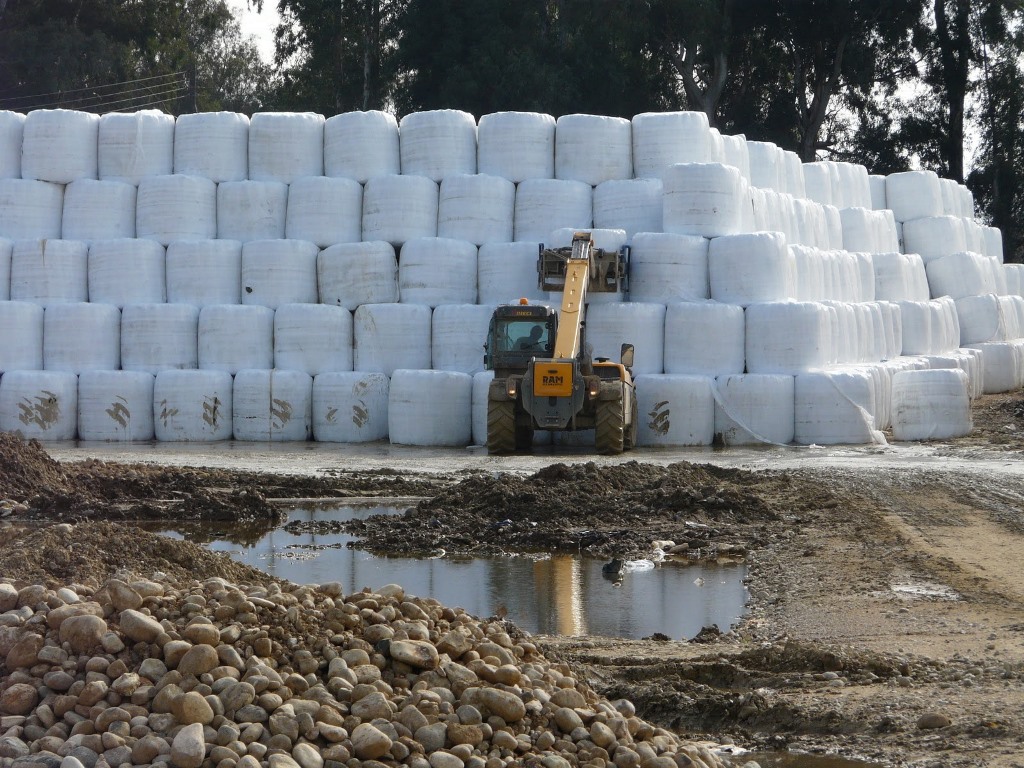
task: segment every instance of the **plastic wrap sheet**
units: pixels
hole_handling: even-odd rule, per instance
[[[787,375],[757,374],[734,374],[716,377],[713,390],[715,401],[715,428],[716,441],[726,445],[739,445],[763,443],[785,445],[794,441],[794,377]]]

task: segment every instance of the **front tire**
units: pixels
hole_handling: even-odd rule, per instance
[[[488,404],[487,439],[487,449],[489,454],[504,454],[513,453],[516,448],[515,406],[514,402],[508,401],[504,402],[491,400]]]
[[[622,399],[602,400],[597,403],[595,438],[595,448],[598,453],[604,455],[616,455],[623,452],[625,445],[625,427]]]

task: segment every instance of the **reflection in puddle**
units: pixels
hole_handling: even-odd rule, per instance
[[[341,533],[289,532],[279,527],[269,531],[239,530],[219,522],[211,525],[178,525],[170,532],[163,523],[146,529],[189,540],[231,555],[234,559],[296,583],[340,582],[347,592],[399,582],[413,595],[431,597],[479,616],[503,615],[531,633],[641,638],[661,633],[673,639],[693,638],[704,626],[716,625],[724,631],[739,621],[748,595],[743,582],[747,569],[741,565],[666,565],[655,567],[636,562],[618,583],[602,573],[603,561],[564,555],[528,557],[457,558],[438,552],[434,558],[380,557],[347,546],[355,538]],[[302,508],[289,511],[288,521],[323,521],[361,519],[371,515],[401,511],[386,507],[343,507],[339,508]]]

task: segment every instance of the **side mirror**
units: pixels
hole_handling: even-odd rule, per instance
[[[625,343],[621,345],[620,358],[621,364],[628,368],[632,368],[634,361],[634,346],[631,344]]]

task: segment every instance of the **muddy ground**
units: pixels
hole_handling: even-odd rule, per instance
[[[138,533],[130,520],[153,518],[241,520],[264,526],[278,518],[276,499],[326,497],[425,497],[404,516],[370,520],[354,529],[369,550],[466,552],[581,551],[612,558],[650,555],[652,540],[672,541],[676,560],[744,557],[750,563],[750,613],[740,626],[724,635],[710,628],[695,639],[541,638],[546,650],[583,670],[603,695],[632,698],[643,716],[689,736],[732,742],[750,748],[829,752],[895,766],[1024,766],[1024,426],[1024,397],[1018,394],[984,397],[975,405],[972,436],[932,446],[934,453],[954,460],[942,471],[859,465],[754,471],[696,463],[648,463],[641,452],[622,463],[555,461],[536,472],[520,470],[512,458],[503,474],[466,459],[459,469],[435,473],[341,467],[293,476],[143,463],[55,462],[42,447],[0,434],[0,515],[9,524],[0,551],[0,577],[53,583],[102,578],[128,563],[136,570],[240,578],[231,562],[186,543]],[[72,531],[21,527],[32,521],[76,523]]]

